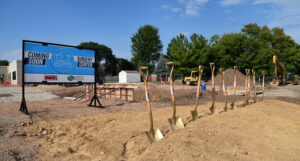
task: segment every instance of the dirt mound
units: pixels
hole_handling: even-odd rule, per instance
[[[233,87],[234,79],[234,70],[232,69],[228,69],[223,72],[224,74],[225,85],[228,87]],[[239,87],[243,87],[245,86],[245,82],[246,76],[242,73],[239,71],[237,71],[237,81],[236,86]],[[217,87],[221,87],[222,85],[222,79],[220,74],[219,73],[216,77],[215,75],[215,86]],[[212,81],[210,79],[207,83],[207,85],[211,86]],[[252,81],[251,82],[252,84]]]
[[[201,118],[195,121],[191,121],[190,111],[195,107],[191,106],[178,106],[178,113],[186,124],[186,128],[173,132],[171,129],[167,120],[171,116],[172,112],[171,107],[153,110],[154,126],[160,129],[165,138],[158,142],[150,144],[145,133],[148,129],[148,115],[146,111],[127,111],[103,114],[96,116],[88,116],[56,121],[46,122],[41,122],[30,127],[35,136],[40,137],[38,144],[40,148],[38,152],[39,159],[44,160],[267,160],[300,160],[300,142],[299,138],[300,132],[300,106],[295,104],[273,100],[266,100],[246,107],[226,112],[221,112],[224,104],[218,103],[216,105],[220,113],[213,115],[207,115],[210,104],[199,106],[199,114],[202,114]]]

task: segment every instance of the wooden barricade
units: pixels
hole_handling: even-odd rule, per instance
[[[100,85],[102,86],[97,86],[97,94],[98,98],[119,98],[123,100],[130,101],[128,102],[133,102],[134,100],[134,88],[132,88],[124,86],[112,86]],[[93,85],[85,85],[86,93],[85,99],[86,101],[92,99],[93,95]]]

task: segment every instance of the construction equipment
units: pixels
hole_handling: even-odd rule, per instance
[[[197,87],[196,100],[195,109],[192,111],[191,112],[193,120],[196,120],[198,118],[198,114],[197,109],[199,101],[199,94],[201,89],[200,88],[201,77],[202,75],[203,69],[201,65],[199,65],[199,69],[198,71],[199,75],[198,79],[199,78],[198,80]]]
[[[280,61],[276,55],[274,55],[273,58],[273,75],[272,82],[269,84],[273,85],[277,85],[294,84],[298,84],[298,75],[294,75],[293,72],[289,73],[286,73],[285,67],[283,63]],[[282,74],[278,76],[277,67],[278,65],[281,70]]]
[[[178,116],[176,116],[176,108],[174,92],[174,88],[172,76],[174,68],[174,63],[172,62],[167,62],[166,64],[166,68],[169,74],[170,78],[170,88],[172,101],[173,109],[173,116],[170,118],[169,119],[170,125],[173,131],[184,128],[184,125],[181,118]],[[168,68],[171,67],[171,69]]]
[[[212,104],[210,108],[211,114],[214,114],[216,110],[215,103],[215,84],[214,77],[215,63],[210,63],[210,67],[212,74]]]
[[[286,73],[284,65],[282,62],[281,63],[275,54],[273,57],[273,75],[272,82],[269,84],[273,85],[286,84]],[[279,81],[278,77],[277,66],[279,66],[282,72],[282,75],[280,75],[281,79],[281,81]]]
[[[224,72],[223,74],[223,68],[220,68],[219,70],[220,72],[222,81],[223,93],[225,99],[225,103],[224,110],[225,112],[228,111],[227,102],[227,94],[225,85],[224,74],[223,76]]]
[[[254,92],[254,98],[253,99],[255,104],[256,102],[256,87],[255,74],[255,70],[252,69],[253,80]]]
[[[299,80],[298,76],[299,78],[299,75],[295,75],[295,73],[293,72],[287,72],[286,81],[287,84],[292,84],[296,85],[300,82],[298,82]]]
[[[198,78],[200,78],[195,75],[199,72],[197,71],[191,71],[191,73],[190,77],[184,77],[184,80],[182,82],[187,85],[194,85],[198,82]]]
[[[231,109],[233,109],[237,106],[235,104],[236,98],[236,87],[237,73],[237,68],[239,67],[235,66],[234,67],[234,78],[233,93],[233,102],[231,104]]]
[[[147,105],[148,111],[150,122],[150,131],[148,132],[146,132],[146,134],[148,137],[148,138],[150,141],[151,142],[157,141],[163,138],[163,136],[159,129],[153,129],[153,120],[151,106],[149,98],[148,85],[147,86],[148,71],[148,67],[140,67],[139,70],[141,76],[144,81],[145,93]],[[143,71],[146,71],[146,77],[143,72]]]

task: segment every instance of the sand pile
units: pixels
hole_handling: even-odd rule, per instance
[[[172,115],[171,107],[158,109],[153,111],[154,122],[154,126],[162,131],[165,138],[158,142],[150,144],[144,132],[148,130],[148,115],[146,111],[130,111],[102,114],[95,116],[88,116],[56,121],[44,122],[37,123],[30,127],[32,132],[39,137],[38,145],[39,147],[38,156],[40,160],[152,160],[249,160],[300,160],[300,142],[299,138],[300,134],[300,106],[295,104],[274,100],[266,100],[240,109],[232,110],[213,115],[207,115],[210,104],[203,105],[199,106],[199,115],[204,114],[201,118],[195,121],[191,121],[190,111],[195,107],[191,106],[179,106],[176,114],[180,115],[186,125],[184,129],[173,132],[169,126],[168,119]],[[220,112],[225,104],[216,103],[217,108]]]
[[[223,72],[224,76],[225,84],[227,88],[232,88],[234,83],[234,70],[232,69],[228,69]],[[245,82],[246,76],[242,73],[239,71],[237,71],[237,82],[236,84],[237,88],[244,88],[245,84]],[[219,73],[216,77],[215,75],[215,84],[216,88],[222,87],[222,79],[220,74]],[[210,79],[207,83],[208,86],[211,86],[212,81]],[[251,86],[253,85],[252,80],[251,78]]]

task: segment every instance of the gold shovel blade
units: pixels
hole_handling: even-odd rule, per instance
[[[175,120],[172,116],[172,118],[169,118],[170,125],[173,131],[180,130],[178,129],[183,129],[184,127],[184,125],[182,120],[178,115],[176,118],[175,116]]]
[[[163,135],[159,129],[154,129],[154,134],[152,135],[150,131],[146,132],[146,134],[148,138],[151,143],[154,142],[161,140],[163,137],[164,139]]]
[[[193,121],[195,121],[198,117],[198,112],[196,110],[192,110],[194,111],[191,111],[191,113]]]

